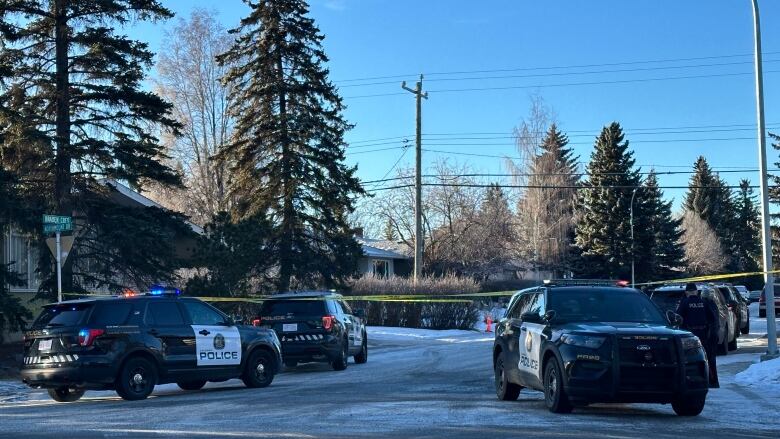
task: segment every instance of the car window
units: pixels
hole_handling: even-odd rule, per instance
[[[519,296],[510,312],[509,317],[515,319],[519,319],[522,314],[523,309],[527,307],[529,301],[530,295],[527,293],[525,293]]]
[[[205,304],[201,302],[187,300],[182,302],[187,313],[189,314],[192,324],[199,325],[221,325],[225,324],[226,320],[225,316]]]
[[[89,319],[90,324],[97,325],[120,325],[125,324],[133,308],[133,304],[127,302],[121,303],[106,303],[98,305],[92,313]]]
[[[184,319],[177,304],[174,302],[167,301],[169,302],[151,302],[148,304],[146,320],[148,324],[160,326],[178,326],[185,325]]]
[[[542,294],[533,294],[525,311],[523,311],[523,314],[528,313],[533,313],[541,316],[545,313],[543,312],[544,304],[544,298]]]
[[[308,300],[297,299],[283,300],[278,300],[277,299],[264,301],[260,313],[261,317],[280,316],[321,316],[327,314],[325,311],[327,301],[314,299]]]
[[[80,324],[92,308],[93,303],[80,303],[76,304],[62,304],[45,307],[33,324],[31,329],[41,329],[47,327],[53,327],[74,326]]]
[[[341,307],[344,313],[351,315],[353,314],[351,307],[344,301],[338,301],[338,303]]]

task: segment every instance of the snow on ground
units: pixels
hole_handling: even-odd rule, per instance
[[[753,364],[747,369],[737,374],[734,379],[735,383],[748,387],[759,388],[763,391],[775,391],[780,392],[780,358]]]
[[[434,330],[410,328],[367,326],[368,340],[391,341],[433,340],[443,341],[461,339],[478,339],[488,337],[492,340],[494,334],[471,330]]]

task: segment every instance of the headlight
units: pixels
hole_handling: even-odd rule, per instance
[[[602,346],[606,339],[605,337],[567,334],[562,336],[561,339],[565,344],[575,346],[596,349],[600,348]]]
[[[687,351],[688,350],[696,350],[702,348],[701,340],[695,336],[691,337],[686,337],[681,339],[683,350]]]

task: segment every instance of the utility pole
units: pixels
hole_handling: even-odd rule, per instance
[[[763,93],[762,55],[759,12],[757,0],[752,0],[754,24],[754,41],[756,101],[757,107],[759,160],[761,203],[762,237],[766,304],[767,314],[767,328],[768,346],[766,355],[761,359],[770,359],[778,357],[775,313],[774,276],[772,272],[772,254],[768,191],[766,145]]]
[[[406,86],[406,81],[402,82],[401,87],[406,90],[414,94],[416,98],[416,143],[415,178],[415,237],[414,282],[416,283],[422,276],[423,254],[423,247],[424,241],[422,227],[422,154],[421,147],[422,117],[421,113],[422,107],[422,98],[428,99],[427,93],[422,92],[422,87],[423,75],[421,74],[414,90]]]
[[[630,220],[631,242],[631,287],[635,289],[635,258],[634,235],[634,208],[633,210],[634,200],[638,189],[638,187],[633,189],[632,194],[630,205]]]

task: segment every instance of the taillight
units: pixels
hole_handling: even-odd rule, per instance
[[[78,334],[78,341],[79,345],[84,346],[91,346],[95,339],[106,332],[102,329],[81,329]]]
[[[252,326],[253,326],[257,327],[261,325],[262,319],[260,318],[256,318],[252,320]]]
[[[323,316],[322,321],[323,328],[327,331],[331,331],[333,328],[336,317],[331,315],[326,315],[328,316]]]

